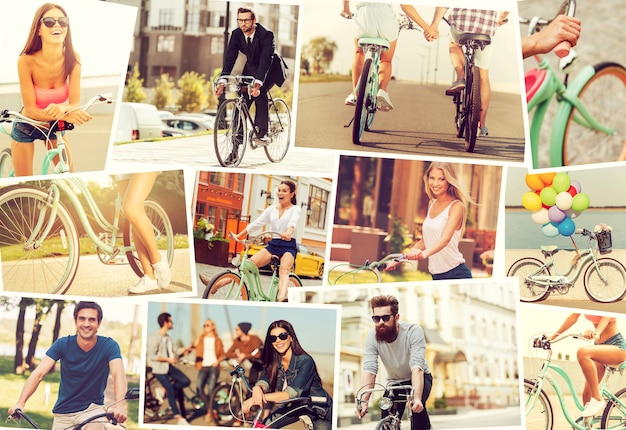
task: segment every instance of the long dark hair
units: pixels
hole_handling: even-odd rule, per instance
[[[292,325],[287,320],[278,320],[271,323],[268,328],[266,334],[262,356],[262,360],[264,368],[269,380],[270,392],[276,391],[278,371],[281,360],[280,354],[276,351],[269,339],[271,330],[278,328],[283,328],[288,332],[291,338],[291,347],[293,355],[307,355],[312,358],[302,347],[299,342]],[[321,381],[321,379],[314,362],[314,368],[317,379]]]
[[[290,201],[292,205],[296,205],[297,203],[295,196],[296,186],[296,184],[292,181],[286,180],[282,180],[279,185],[281,185],[283,184],[288,186],[289,188],[291,193],[295,193],[294,194],[291,198]]]
[[[59,9],[67,18],[67,14],[61,6],[53,3],[45,3],[37,9],[34,15],[27,41],[20,55],[30,55],[42,49],[42,43],[41,38],[38,33],[41,25],[42,25],[41,20],[46,12],[52,9]],[[64,77],[68,77],[78,62],[77,55],[73,47],[71,32],[71,25],[68,25],[64,45]]]

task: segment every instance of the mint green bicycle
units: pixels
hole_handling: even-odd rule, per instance
[[[262,301],[277,301],[279,274],[279,268],[280,260],[277,256],[273,256],[270,265],[272,269],[272,274],[268,291],[264,290],[258,267],[246,257],[251,244],[259,244],[266,236],[281,235],[277,232],[267,231],[260,235],[244,240],[238,239],[234,233],[230,232],[231,239],[244,245],[244,251],[241,257],[236,256],[231,263],[236,266],[236,270],[228,270],[217,275],[209,282],[203,293],[203,299],[241,300]],[[299,277],[292,272],[289,276],[289,287],[301,287],[302,283]]]
[[[580,334],[569,334],[557,338],[551,341],[544,335],[533,339],[533,348],[540,349],[547,351],[547,356],[544,360],[538,375],[533,379],[524,379],[524,401],[527,430],[552,430],[554,426],[554,414],[550,400],[543,388],[543,384],[546,380],[555,391],[564,416],[571,427],[578,430],[593,429],[626,429],[626,387],[614,393],[607,388],[609,378],[618,371],[621,375],[626,367],[626,362],[605,367],[606,371],[599,385],[600,392],[607,405],[601,415],[587,418],[578,417],[579,413],[583,411],[584,407],[575,391],[572,381],[564,369],[556,364],[552,363],[552,344],[559,342],[564,339],[571,337],[589,341]],[[573,412],[568,409],[562,389],[549,371],[553,371],[566,383],[567,389],[574,401],[576,408]]]
[[[558,103],[549,138],[549,162],[551,167],[616,161],[626,140],[626,103],[626,68],[614,62],[603,62],[593,65],[587,65],[574,77],[570,76],[570,67],[577,55],[571,49],[569,56],[561,58],[560,69],[566,73],[562,82],[547,60],[536,55],[537,67],[527,72],[525,77],[528,107],[528,112],[534,111],[530,126],[530,136],[533,168],[539,168],[539,149],[541,129],[551,99],[556,98]],[[530,19],[520,18],[520,23],[529,25],[528,35],[538,32],[552,21],[537,16]],[[576,5],[575,0],[564,0],[558,14],[574,15]]]

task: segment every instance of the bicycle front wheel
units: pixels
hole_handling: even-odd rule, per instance
[[[4,148],[0,154],[0,178],[6,178],[14,176],[14,168],[12,160],[12,153],[10,148]]]
[[[348,264],[340,264],[331,269],[328,275],[328,282],[332,285],[353,285],[360,284],[379,283],[383,281],[378,270],[367,267]]]
[[[48,193],[42,189],[25,185],[18,185],[4,188],[0,197],[0,251],[2,262],[3,281],[5,290],[54,294],[65,294],[75,277],[78,268],[80,248],[76,227],[63,202],[53,205],[48,202]]]
[[[466,93],[467,99],[466,106],[467,110],[466,115],[466,120],[465,147],[467,152],[473,152],[474,150],[476,141],[481,108],[480,87],[480,78],[478,66],[472,66],[471,87]],[[471,82],[468,79],[468,84]]]
[[[298,276],[294,274],[290,274],[289,279],[289,287],[302,287],[303,285],[301,280]]]
[[[624,429],[626,426],[626,406],[626,388],[625,388],[618,391],[615,395],[616,399],[609,400],[603,413],[600,428],[605,429]]]
[[[379,421],[376,426],[374,430],[399,430],[400,428],[399,426],[395,426],[393,421],[393,417],[389,416],[387,416]]]
[[[227,383],[223,382],[216,387],[211,394],[209,402],[209,408],[214,420],[215,424],[219,426],[230,426],[236,421],[236,417],[241,419],[241,407],[242,401],[240,398],[239,393],[235,390],[231,390],[231,385]]]
[[[203,295],[203,299],[239,300],[249,300],[248,290],[240,275],[236,273],[228,271],[217,275],[211,280],[205,289]],[[214,292],[211,294],[212,289]]]
[[[214,125],[214,146],[217,158],[221,166],[226,167],[236,167],[241,163],[247,144],[247,137],[248,135],[246,118],[241,108],[237,99],[229,99],[222,103],[217,112]]]
[[[626,69],[621,65],[614,63],[601,63],[593,66],[595,73],[584,85],[577,95],[580,101],[590,114],[601,126],[614,130],[613,134],[608,135],[586,124],[579,111],[569,106],[570,111],[566,121],[562,144],[562,165],[572,165],[616,161],[621,151],[626,138],[626,125],[624,121],[626,114]]]
[[[549,399],[543,390],[537,392],[536,381],[524,379],[524,392],[525,404],[526,426],[526,430],[552,430],[553,426],[553,411]]]
[[[610,258],[601,258],[597,260],[597,264],[591,263],[586,270],[583,281],[585,290],[588,296],[593,300],[597,302],[608,303],[617,301],[622,299],[626,292],[626,270],[622,264],[618,261]]]
[[[157,248],[163,260],[167,261],[169,266],[172,266],[174,255],[174,235],[171,223],[167,214],[160,204],[151,200],[144,201],[144,209],[147,216],[150,221],[155,237]],[[144,277],[144,272],[141,263],[135,250],[125,252],[130,265],[137,276]],[[125,221],[123,236],[124,238],[124,246],[129,247],[133,243],[132,234],[132,226],[129,221]]]
[[[291,124],[291,118],[289,109],[285,101],[281,99],[274,99],[273,104],[270,100],[269,107],[269,123],[268,136],[272,141],[264,148],[266,155],[271,162],[280,162],[286,155],[290,144]]]
[[[522,258],[511,265],[507,273],[507,277],[519,277],[520,296],[520,300],[524,302],[534,302],[546,299],[549,294],[549,290],[547,286],[539,285],[528,278],[535,276],[550,276],[550,271],[540,260],[533,258]]]
[[[368,119],[368,111],[370,111],[373,102],[375,107],[376,100],[371,100],[371,89],[374,77],[371,75],[370,71],[372,67],[372,58],[367,58],[364,63],[357,90],[357,99],[355,107],[352,138],[353,144],[360,144],[363,131],[365,130]]]

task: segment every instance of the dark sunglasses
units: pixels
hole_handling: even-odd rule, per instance
[[[45,17],[40,20],[46,27],[51,28],[58,22],[59,26],[62,27],[68,27],[69,23],[69,18],[67,17],[61,17],[57,19],[56,19],[52,17]]]
[[[269,341],[272,343],[276,342],[279,339],[284,341],[285,340],[289,337],[289,333],[285,331],[276,336],[277,335],[270,335],[269,337]]]
[[[383,315],[375,315],[371,317],[373,322],[375,323],[379,323],[381,320],[386,323],[387,322],[394,316],[396,315],[394,314],[387,314]]]

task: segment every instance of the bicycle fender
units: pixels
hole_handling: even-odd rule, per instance
[[[558,167],[563,165],[563,143],[565,130],[569,116],[574,106],[566,99],[562,99],[558,104],[556,113],[553,121],[553,125],[550,140],[550,167]],[[570,97],[577,98],[579,94],[586,84],[596,73],[596,66],[588,65],[581,70],[568,86],[564,97]]]

